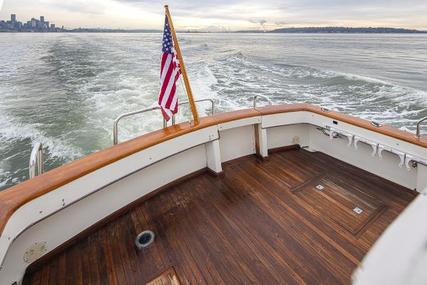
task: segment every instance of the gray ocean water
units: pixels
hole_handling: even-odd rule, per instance
[[[218,113],[251,106],[253,95],[265,95],[275,103],[307,102],[324,106],[357,116],[386,123],[413,132],[417,120],[427,115],[427,35],[323,34],[180,34],[179,36],[196,99],[211,98],[216,101]],[[161,34],[0,34],[0,191],[28,178],[28,162],[32,145],[40,141],[46,149],[46,168],[50,169],[110,146],[112,142],[112,122],[119,114],[151,106],[157,101]],[[160,113],[150,113],[122,121],[120,139],[124,140],[160,128],[162,124]],[[207,114],[210,106],[200,105],[200,113]],[[180,121],[189,116],[189,112],[183,108]],[[183,88],[177,89],[183,99]]]

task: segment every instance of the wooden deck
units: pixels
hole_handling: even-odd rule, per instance
[[[225,175],[217,177],[204,173],[187,180],[149,199],[107,225],[94,232],[40,266],[33,266],[25,276],[24,284],[144,284],[174,267],[181,284],[349,284],[353,270],[381,233],[414,198],[415,194],[399,186],[320,153],[312,153],[302,150],[292,150],[284,152],[271,154],[268,160],[260,162],[254,157],[247,157],[223,164]],[[139,252],[134,245],[136,235],[147,228],[156,233],[156,241],[148,248]],[[357,206],[364,211],[359,215],[353,211]]]

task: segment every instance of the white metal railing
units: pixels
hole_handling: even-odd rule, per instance
[[[149,112],[160,109],[161,108],[157,106],[155,107],[149,108],[135,111],[123,114],[118,117],[114,120],[113,129],[113,144],[115,145],[119,143],[118,137],[119,131],[119,122],[124,118],[143,113]],[[197,103],[204,102],[210,102],[211,104],[211,114],[212,116],[215,112],[215,104],[214,100],[210,99],[200,99],[202,100],[198,100],[194,101]],[[181,103],[179,103],[179,106],[185,105],[189,105],[189,101],[185,101]],[[163,118],[163,128],[167,128],[167,123]],[[172,125],[175,125],[175,114],[172,118]]]
[[[257,106],[257,102],[258,98],[260,98],[264,99],[269,103],[267,104],[272,105],[273,103],[267,96],[261,95],[257,95],[253,97],[253,108],[255,109]]]
[[[44,172],[43,157],[43,148],[41,143],[37,142],[34,146],[31,153],[29,164],[29,177],[30,179],[43,173]]]
[[[427,117],[426,117],[422,118],[422,119],[418,121],[416,131],[416,136],[419,137],[421,136],[420,129],[421,123],[422,123],[427,120]]]

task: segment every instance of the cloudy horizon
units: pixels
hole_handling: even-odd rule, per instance
[[[268,30],[285,27],[328,26],[369,27],[388,27],[427,30],[427,20],[425,16],[427,11],[427,0],[409,0],[405,2],[394,0],[322,0],[266,0],[261,2],[252,0],[207,0],[201,4],[195,0],[176,0],[169,3],[177,29],[184,29],[214,31],[231,31],[249,29]],[[68,28],[88,27],[93,28],[146,29],[162,29],[162,18],[164,1],[132,0],[75,0],[71,2],[52,0],[4,0],[0,12],[0,19],[8,19],[11,13],[17,14],[18,20],[23,21],[42,15],[59,26],[63,25]]]

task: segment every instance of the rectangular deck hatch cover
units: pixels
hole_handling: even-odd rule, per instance
[[[351,182],[328,176],[324,176],[308,182],[293,190],[294,194],[312,207],[321,218],[327,222],[331,222],[336,223],[356,236],[375,218],[386,208],[381,200],[368,194],[367,191],[355,186]]]
[[[181,284],[174,269],[175,268],[171,268],[169,269],[163,273],[158,277],[145,284],[147,285],[179,285]]]

